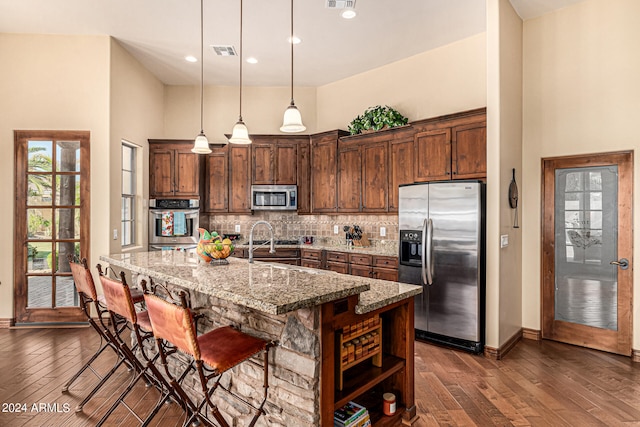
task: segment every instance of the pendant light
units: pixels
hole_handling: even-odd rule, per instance
[[[240,0],[240,42],[239,55],[240,63],[239,72],[240,76],[239,81],[240,85],[239,90],[239,117],[237,122],[233,128],[231,137],[229,138],[229,142],[235,144],[250,144],[253,142],[249,139],[248,130],[242,118],[242,78],[243,56],[243,1]]]
[[[293,0],[291,0],[291,6],[290,10],[291,14],[291,32],[289,41],[291,45],[291,99],[290,104],[285,111],[284,115],[283,124],[279,131],[290,133],[301,132],[307,128],[303,125],[301,115],[295,104],[293,96],[293,81],[294,57],[293,53],[294,47],[293,38],[294,40],[293,25]]]
[[[204,84],[203,79],[203,64],[204,60],[203,55],[203,0],[201,0],[200,17],[200,42],[201,46],[200,53],[201,72],[200,99],[200,120],[201,130],[194,142],[194,146],[191,151],[198,154],[208,154],[212,152],[209,146],[208,140],[203,130],[203,88]]]

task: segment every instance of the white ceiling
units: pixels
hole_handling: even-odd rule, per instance
[[[295,46],[295,86],[319,86],[387,64],[486,31],[485,0],[356,0],[357,18],[348,21],[340,18],[337,10],[325,8],[326,0],[295,0],[294,32],[303,42]],[[0,0],[0,32],[9,33],[66,34],[104,34],[113,36],[134,56],[163,82],[170,85],[197,84],[200,80],[200,64],[185,62],[185,55],[200,56],[200,1],[194,0]],[[244,58],[251,56],[258,58],[258,65],[244,63],[244,84],[263,86],[288,86],[290,77],[289,14],[289,0],[244,0]],[[209,46],[213,44],[232,45],[239,49],[239,0],[204,0],[204,64],[205,84],[238,85],[239,57],[217,57]],[[522,18],[526,19],[581,0],[510,0]]]

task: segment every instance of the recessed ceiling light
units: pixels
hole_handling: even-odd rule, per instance
[[[246,63],[247,62],[251,64],[255,64],[259,62],[258,61],[257,59],[253,57],[250,57],[246,59]]]
[[[195,57],[191,55],[185,56],[185,58],[186,61],[194,63],[198,61],[199,60]]]
[[[356,11],[353,9],[346,9],[341,12],[341,17],[345,19],[352,19],[356,17]]]
[[[296,36],[293,36],[293,38],[289,37],[288,40],[289,43],[297,44],[301,43],[301,39]]]

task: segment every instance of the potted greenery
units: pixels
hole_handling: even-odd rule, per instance
[[[381,130],[387,128],[405,125],[408,123],[408,119],[401,114],[396,110],[388,106],[379,106],[370,107],[361,115],[352,120],[348,127],[348,129],[351,135]]]

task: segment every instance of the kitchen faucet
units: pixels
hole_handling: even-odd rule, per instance
[[[254,250],[269,243],[270,243],[270,248],[269,253],[275,253],[274,240],[274,232],[273,228],[269,222],[261,220],[253,224],[250,231],[249,242],[249,263],[253,263],[253,254]],[[267,226],[270,232],[270,240],[266,241],[254,248],[253,245],[253,235],[255,227],[260,224],[263,224]]]

